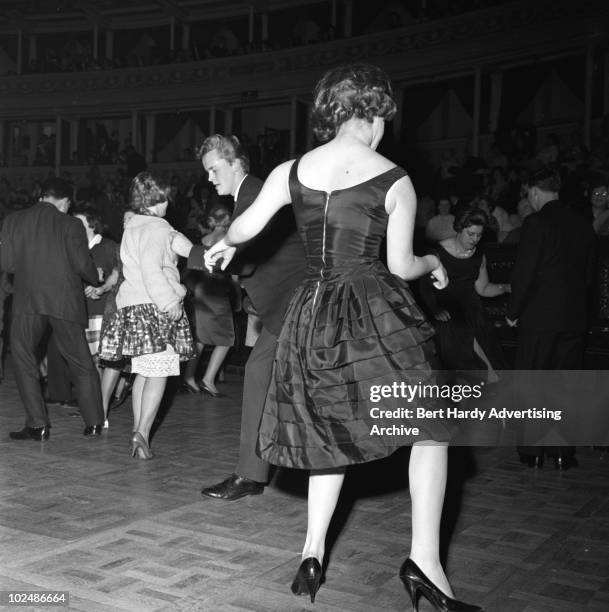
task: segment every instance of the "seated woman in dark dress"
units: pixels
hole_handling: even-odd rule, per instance
[[[480,297],[492,298],[510,291],[510,285],[489,282],[485,256],[476,248],[488,223],[488,215],[482,210],[475,207],[466,207],[457,212],[454,224],[456,235],[440,242],[433,251],[445,267],[450,281],[449,285],[441,291],[436,290],[426,278],[421,279],[421,297],[436,327],[436,344],[442,366],[448,370],[470,371],[488,370],[488,383],[497,380],[492,370],[506,368],[502,350],[496,335],[484,312]]]

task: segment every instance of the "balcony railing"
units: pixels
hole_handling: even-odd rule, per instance
[[[609,4],[604,0],[531,1],[525,0],[436,21],[421,23],[385,32],[290,49],[178,64],[80,73],[63,73],[0,77],[0,111],[5,118],[100,113],[104,114],[124,108],[155,111],[208,107],[213,105],[238,106],[309,94],[314,83],[325,68],[344,62],[367,61],[383,65],[395,81],[405,83],[444,78],[470,72],[477,66],[534,61],[549,55],[578,51],[606,37],[604,25],[609,15]]]

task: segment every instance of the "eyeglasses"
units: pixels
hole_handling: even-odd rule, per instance
[[[592,194],[593,197],[601,197],[605,198],[609,196],[609,193],[606,191],[593,191]]]

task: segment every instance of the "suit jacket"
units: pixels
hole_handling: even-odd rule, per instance
[[[17,314],[41,314],[81,324],[86,327],[87,321],[83,281],[91,285],[99,285],[97,269],[90,255],[85,230],[79,220],[61,212],[49,202],[38,202],[29,208],[11,213],[4,221],[1,237],[1,261],[2,269],[15,275],[14,283],[13,312]]]
[[[509,300],[507,318],[519,320],[518,327],[523,332],[545,331],[556,332],[584,332],[587,327],[587,299],[594,275],[595,261],[595,237],[590,224],[563,202],[556,200],[545,204],[541,210],[527,217],[523,224],[511,281],[512,292]]]
[[[305,268],[305,259],[303,243],[297,233],[292,206],[284,206],[273,217],[262,232],[252,240],[239,247],[236,255],[229,269],[233,274],[237,273],[241,275],[241,281],[253,303],[265,328],[275,335],[279,336],[282,318],[292,293],[304,278]],[[247,174],[240,187],[233,216],[235,218],[241,214],[254,202],[263,184],[260,179]],[[204,247],[195,246],[191,251],[188,262],[188,268],[202,269]]]

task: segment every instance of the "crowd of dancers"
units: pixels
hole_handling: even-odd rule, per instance
[[[196,245],[165,221],[170,187],[151,173],[141,172],[132,180],[120,249],[102,237],[95,214],[86,208],[67,216],[72,194],[71,185],[59,178],[44,182],[39,203],[7,216],[2,229],[2,269],[15,275],[10,344],[17,384],[27,416],[24,428],[9,435],[15,440],[49,440],[50,423],[40,383],[38,345],[50,327],[57,350],[67,362],[87,436],[99,435],[107,425],[109,400],[121,370],[128,361],[133,377],[131,454],[144,461],[153,457],[149,436],[170,376],[178,376],[185,361],[184,390],[199,392],[194,373],[204,345],[215,346],[201,384],[209,395],[219,394],[214,380],[233,340],[231,298],[243,286],[262,327],[245,368],[239,456],[233,475],[202,490],[205,497],[228,501],[263,492],[271,465],[309,470],[308,519],[301,563],[291,586],[294,594],[307,594],[313,603],[322,580],[326,536],[348,466],[384,458],[401,446],[412,445],[409,468],[412,523],[410,552],[398,572],[416,610],[422,595],[438,610],[469,612],[482,609],[456,599],[440,561],[440,525],[447,475],[447,451],[452,432],[441,418],[423,425],[419,436],[370,435],[373,423],[367,402],[371,385],[434,383],[439,366],[435,350],[450,368],[491,370],[501,366],[501,352],[477,299],[512,292],[508,315],[511,326],[522,320],[528,334],[522,355],[555,353],[569,335],[569,357],[581,350],[575,330],[544,329],[541,335],[525,305],[540,277],[533,264],[564,265],[542,246],[556,241],[565,222],[577,236],[579,257],[566,263],[575,276],[589,261],[594,234],[557,204],[557,179],[550,171],[534,176],[530,186],[531,206],[548,218],[542,229],[527,221],[521,239],[526,248],[516,264],[529,270],[516,285],[490,283],[484,256],[475,250],[490,219],[480,207],[469,207],[455,214],[454,231],[427,255],[416,256],[412,247],[418,202],[408,172],[375,151],[396,108],[388,78],[378,67],[358,63],[329,70],[314,91],[313,126],[321,145],[297,159],[279,164],[264,183],[250,174],[247,155],[235,137],[216,135],[206,138],[198,155],[217,194],[234,198],[234,212],[220,205],[209,216],[210,233]],[[423,278],[421,296],[438,334],[411,294],[408,282]],[[184,308],[187,294],[194,300],[193,326]],[[100,375],[91,354],[106,365]],[[556,298],[565,301],[572,289],[567,287]],[[185,258],[186,276],[178,268],[179,257]],[[386,243],[386,262],[380,260],[381,244]],[[591,281],[584,274],[575,291]]]

